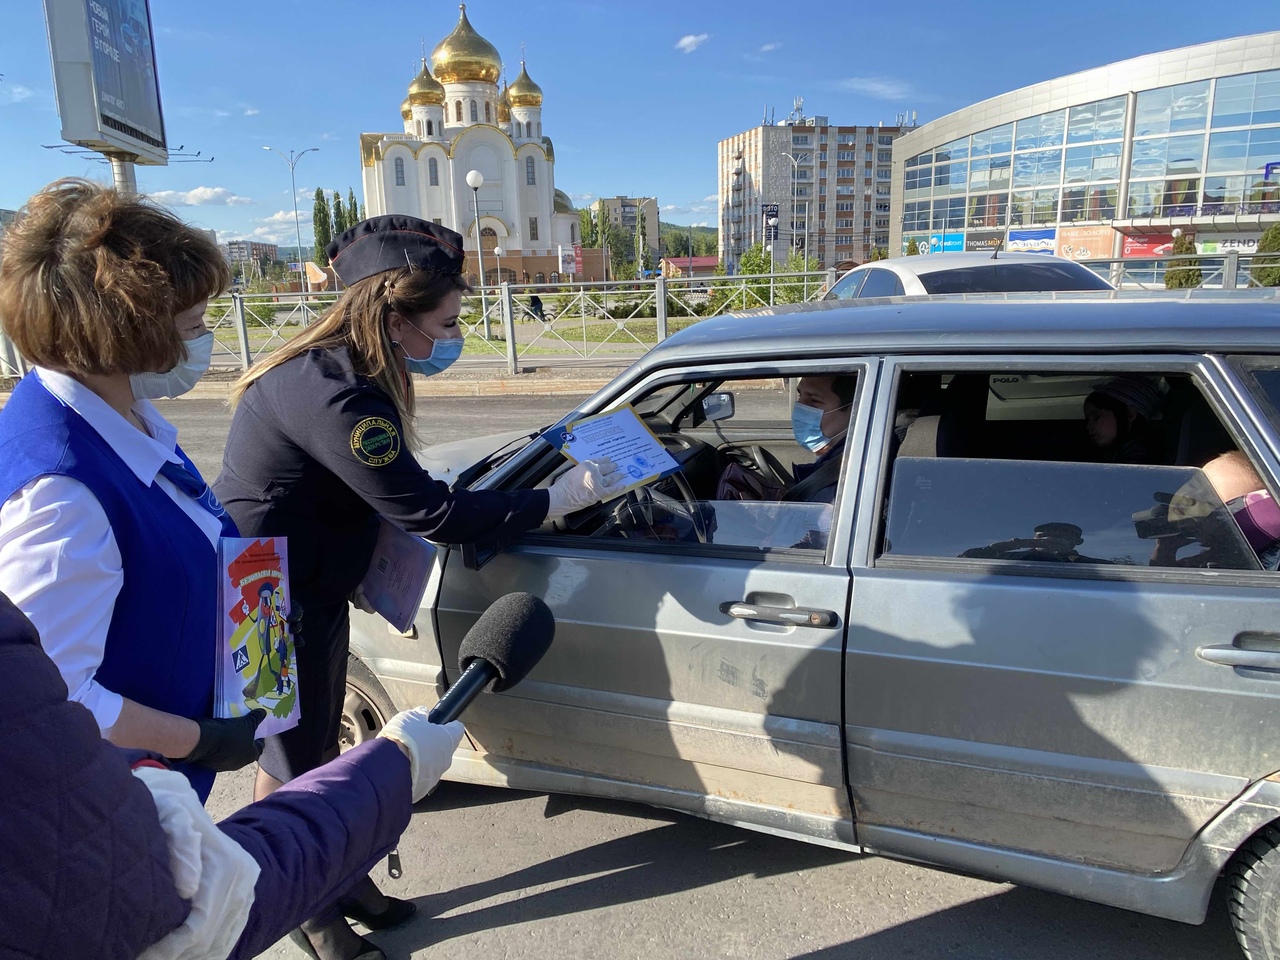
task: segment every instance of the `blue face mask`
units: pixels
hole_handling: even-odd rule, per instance
[[[797,402],[792,405],[792,424],[794,437],[799,444],[816,453],[832,441],[822,433],[821,422],[826,412],[821,409]]]
[[[435,339],[431,353],[425,358],[413,358],[404,349],[403,344],[399,344],[405,355],[405,367],[408,372],[429,376],[442,372],[455,362],[463,352],[464,340],[460,337],[447,339]]]

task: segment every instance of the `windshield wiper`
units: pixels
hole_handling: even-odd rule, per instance
[[[513,439],[460,473],[450,488],[456,490],[466,487],[492,469],[497,467],[523,449],[523,444],[538,437],[551,428],[555,424],[549,424],[527,435]],[[514,444],[522,444],[516,449],[508,451]]]

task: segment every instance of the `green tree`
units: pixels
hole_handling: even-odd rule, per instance
[[[347,207],[349,223],[348,228],[354,226],[361,221],[360,206],[355,196],[353,188],[349,187],[347,201]]]
[[[652,258],[647,238],[647,234],[645,218],[642,214],[638,219],[638,226],[635,241],[636,256],[642,270],[646,272],[653,270]]]
[[[920,254],[919,243],[914,238],[908,241],[905,253],[908,256],[915,256]]]
[[[886,249],[877,247],[873,249],[869,261],[874,262],[886,259],[888,258],[888,252]]]
[[[334,237],[348,230],[348,218],[344,204],[341,195],[338,191],[334,191],[332,206],[333,230]]]
[[[1188,289],[1201,287],[1203,280],[1198,259],[1175,261],[1166,269],[1164,281],[1167,289]],[[1173,255],[1182,256],[1197,253],[1194,241],[1186,232],[1180,232],[1174,239],[1172,250]]]
[[[1259,256],[1252,261],[1252,278],[1257,284],[1267,287],[1280,286],[1280,257],[1267,257]],[[1273,254],[1280,253],[1280,223],[1271,225],[1263,234],[1258,245],[1258,254]]]
[[[589,208],[579,209],[579,233],[582,244],[585,248],[594,248],[598,244],[593,215]]]
[[[323,189],[317,188],[315,193],[313,209],[313,224],[315,236],[315,262],[322,267],[328,265],[325,248],[332,239],[332,218],[330,208]]]

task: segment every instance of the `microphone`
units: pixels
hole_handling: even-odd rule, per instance
[[[541,600],[527,593],[512,593],[500,597],[481,616],[467,633],[460,646],[459,657],[460,677],[429,713],[428,720],[436,725],[451,722],[492,682],[492,690],[497,693],[508,689],[522,680],[550,648],[555,629],[555,620],[548,606]]]

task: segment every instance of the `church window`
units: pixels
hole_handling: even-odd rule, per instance
[[[403,186],[406,184],[405,175],[405,168],[403,158],[396,157],[394,161],[395,186]]]
[[[577,237],[576,233],[577,223],[570,223],[571,243],[577,243]]]
[[[478,122],[478,112],[476,100],[470,100],[470,118],[472,122]]]
[[[481,248],[483,253],[491,255],[498,245],[498,237],[496,231],[490,227],[483,227],[480,232],[481,240]]]
[[[438,160],[433,157],[428,160],[429,182],[430,186],[439,186]]]
[[[462,100],[455,100],[455,122],[461,123],[463,118],[462,107]]]
[[[490,102],[486,101],[484,106],[485,116],[485,123],[491,123],[491,106]]]
[[[537,134],[539,138],[542,136],[542,126],[540,120],[537,124]]]
[[[537,217],[529,217],[529,239],[536,242],[539,238],[538,233],[538,221]]]
[[[434,136],[433,125],[433,120],[427,120],[426,124],[426,128],[427,136]]]
[[[537,272],[535,275],[535,283],[542,284],[546,282],[546,278],[544,272]]]
[[[536,184],[536,179],[534,158],[530,156],[525,159],[526,184],[531,185]]]

